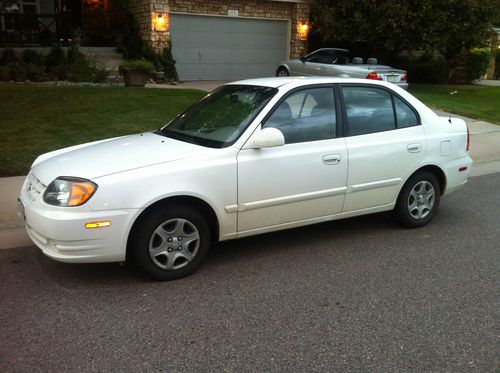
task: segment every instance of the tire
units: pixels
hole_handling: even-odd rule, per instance
[[[279,67],[276,74],[277,77],[286,77],[290,75],[288,71],[285,67]]]
[[[130,242],[130,253],[135,264],[154,279],[162,281],[171,280],[187,276],[191,274],[200,267],[209,250],[211,239],[209,226],[205,217],[195,209],[189,206],[179,205],[174,205],[157,208],[137,222],[132,234]]]
[[[402,225],[410,228],[414,228],[423,226],[430,222],[436,213],[439,206],[441,191],[440,185],[435,175],[427,171],[419,171],[410,177],[405,184],[400,192],[394,212],[397,219]]]

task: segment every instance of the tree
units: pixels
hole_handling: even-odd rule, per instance
[[[402,50],[423,50],[427,52],[439,51],[452,64],[462,51],[481,46],[488,42],[491,28],[496,24],[500,24],[500,14],[497,0],[357,0],[311,0],[311,11],[313,25],[321,35],[322,39],[329,41],[348,40],[352,42],[364,42],[370,45],[380,56],[393,57]]]

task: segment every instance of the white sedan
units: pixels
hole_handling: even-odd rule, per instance
[[[226,240],[332,220],[391,210],[404,226],[417,227],[427,224],[436,213],[441,197],[464,186],[471,172],[472,161],[468,153],[469,142],[467,124],[461,119],[441,118],[406,91],[390,83],[360,79],[316,78],[270,78],[233,82],[214,90],[159,130],[75,146],[41,155],[36,159],[22,188],[18,204],[31,240],[48,256],[56,260],[76,263],[133,261],[155,279],[165,280],[186,276],[200,266],[212,242]]]

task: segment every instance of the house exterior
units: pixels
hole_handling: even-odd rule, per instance
[[[81,33],[83,46],[116,46],[124,11],[128,11],[134,14],[140,25],[142,37],[158,50],[171,46],[180,80],[227,80],[274,75],[276,66],[283,59],[298,57],[307,52],[307,37],[309,13],[309,0],[119,0],[18,0],[17,5],[7,10],[0,10],[1,30],[0,47],[14,44],[33,45],[44,42],[42,36],[51,36],[53,40],[75,39],[75,31]]]

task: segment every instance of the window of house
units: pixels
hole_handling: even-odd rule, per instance
[[[265,123],[263,127],[271,127],[279,129],[283,133],[286,144],[330,139],[336,137],[336,115],[333,88],[311,88],[298,91],[291,94],[283,101],[279,105],[274,111]]]

